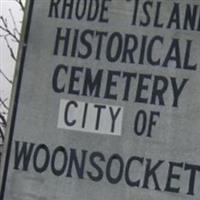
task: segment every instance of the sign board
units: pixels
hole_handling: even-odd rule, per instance
[[[5,155],[1,188],[1,199],[6,200],[65,200],[100,200],[104,199],[115,200],[127,199],[148,200],[199,200],[200,194],[200,18],[200,0],[192,0],[160,1],[134,0],[33,0],[28,2],[28,11],[24,43],[18,69],[18,80],[13,101],[13,110],[7,142],[7,150]]]

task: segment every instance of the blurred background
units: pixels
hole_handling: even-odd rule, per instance
[[[18,46],[20,39],[20,34],[22,22],[23,15],[25,7],[25,0],[0,0],[0,145],[4,144],[5,134],[5,130],[7,123],[7,119],[9,108],[9,104],[12,88],[15,69],[15,65],[17,58],[17,54]]]

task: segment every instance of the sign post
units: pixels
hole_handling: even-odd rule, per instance
[[[52,199],[61,200],[100,200],[104,199],[115,200],[128,199],[199,200],[200,192],[200,80],[200,0],[155,1],[139,0],[38,0],[28,1],[28,13],[26,19],[26,28],[19,61],[17,85],[15,87],[15,96],[12,100],[12,115],[9,127],[1,184],[1,200],[42,200]]]

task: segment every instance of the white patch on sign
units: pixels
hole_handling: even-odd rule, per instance
[[[58,119],[58,123],[57,127],[61,129],[66,129],[93,133],[106,134],[119,136],[121,135],[122,127],[123,111],[123,107],[119,106],[114,106],[103,104],[99,104],[70,100],[61,99],[60,102],[59,112]]]

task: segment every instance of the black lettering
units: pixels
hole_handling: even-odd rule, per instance
[[[98,14],[99,6],[99,0],[92,0],[91,2],[90,0],[89,6],[87,18],[88,21],[94,21]],[[92,8],[96,9],[92,12]]]
[[[155,27],[162,28],[163,27],[163,23],[159,23],[159,19],[161,7],[162,2],[157,2],[156,11],[154,25]]]
[[[160,65],[160,58],[159,58],[156,60],[153,59],[153,54],[154,50],[153,52],[154,46],[157,52],[158,51],[158,47],[155,47],[156,40],[157,41],[159,41],[162,45],[163,43],[163,37],[159,36],[156,36],[152,38],[147,49],[147,60],[150,64],[154,66],[155,65]]]
[[[74,36],[72,45],[71,54],[72,57],[76,57],[77,44],[78,44],[79,31],[80,30],[76,29],[74,31]]]
[[[180,51],[179,40],[177,39],[173,39],[169,50],[165,59],[163,63],[164,68],[165,67],[169,66],[169,62],[172,61],[174,61],[176,64],[176,68],[181,68],[181,60]],[[175,53],[174,55],[172,54]]]
[[[118,60],[121,54],[122,50],[123,39],[121,34],[117,32],[115,32],[111,34],[108,40],[107,45],[106,52],[106,56],[109,62],[114,62]],[[114,53],[112,52],[115,51]],[[114,55],[111,54],[113,53]]]
[[[58,83],[60,82],[59,80],[59,76],[62,70],[63,72],[64,70],[65,74],[67,74],[68,68],[67,66],[60,64],[62,65],[58,65],[55,70],[53,75],[52,82],[52,87],[55,92],[60,93],[64,92],[65,88],[65,84],[62,84],[64,85],[59,87]]]
[[[82,45],[84,45],[85,49],[83,52],[79,52],[78,55],[78,57],[85,59],[89,57],[92,53],[92,46],[90,41],[88,41],[87,37],[89,34],[92,39],[94,35],[94,31],[90,30],[86,30],[82,32],[80,39]]]
[[[147,118],[146,113],[144,110],[139,110],[136,115],[135,119],[134,128],[134,132],[139,136],[143,135],[146,127],[147,122]]]
[[[161,106],[165,105],[164,98],[164,94],[166,91],[168,87],[168,82],[167,78],[166,78],[163,76],[155,76],[155,80],[154,80],[152,92],[151,103],[152,104],[156,105],[156,99],[158,99],[158,105],[163,105]],[[161,87],[159,83],[163,84],[162,85]]]
[[[117,94],[115,94],[111,93],[111,88],[115,87],[117,86],[117,82],[113,80],[115,76],[118,77],[120,77],[121,73],[120,71],[111,71],[109,70],[108,72],[107,81],[105,93],[104,98],[113,99],[117,99]]]
[[[100,91],[102,80],[103,70],[98,70],[96,74],[93,79],[92,81],[92,76],[91,69],[88,69],[87,67],[85,74],[85,78],[83,86],[83,91],[82,95],[85,96],[91,96],[95,95],[93,96],[98,97],[100,96]],[[89,95],[88,93],[89,90]]]
[[[187,40],[186,42],[187,42],[186,46],[186,50],[184,60],[183,68],[187,70],[196,70],[197,66],[197,64],[195,64],[193,65],[189,63],[190,59],[191,48],[192,42],[191,40]]]
[[[152,178],[155,186],[155,190],[159,190],[159,191],[161,190],[159,185],[156,173],[156,169],[157,171],[161,165],[162,165],[164,161],[161,160],[157,162],[154,166],[151,166],[151,162],[153,162],[149,159],[146,159],[147,163],[145,173],[143,186],[141,187],[149,189],[147,188],[149,188],[148,184],[149,186],[149,180],[151,176]]]
[[[25,171],[27,171],[29,166],[29,164],[35,144],[31,143],[28,146],[27,142],[22,142],[22,144],[20,148],[20,143],[19,141],[15,141],[15,156],[14,165],[14,169],[18,170],[19,168],[20,162],[22,162],[22,169]]]
[[[53,17],[53,13],[54,13],[54,17],[56,18],[60,17],[58,15],[58,4],[60,4],[61,0],[51,0],[49,11],[48,17]]]
[[[176,78],[172,77],[171,76],[171,80],[173,95],[174,98],[172,106],[174,107],[178,107],[178,103],[181,92],[182,94],[183,89],[185,86],[188,80],[189,79],[183,79],[179,87],[176,81]]]
[[[50,155],[50,153],[48,147],[44,144],[40,144],[36,147],[33,157],[33,166],[36,172],[41,173],[45,171],[49,165]],[[40,159],[39,157],[40,152],[42,152],[43,150],[44,154]],[[42,166],[39,166],[40,165]]]
[[[66,168],[67,164],[67,153],[65,148],[61,146],[59,146],[53,151],[51,163],[51,167],[53,174],[55,174],[57,176],[61,176],[64,172]],[[56,157],[60,157],[58,158],[62,157],[57,155],[59,154],[62,155],[63,159],[62,161],[61,161],[57,159],[56,158]],[[57,165],[58,167],[58,163],[60,163],[60,165],[59,169],[58,169]]]
[[[65,18],[66,16],[66,8],[70,9],[68,11],[68,13],[67,18],[70,19],[72,19],[72,12],[73,10],[74,0],[63,0],[63,4],[62,9],[63,7],[62,12],[62,16],[61,14],[62,18]],[[71,2],[68,2],[69,1]]]
[[[96,32],[97,42],[96,57],[97,60],[100,60],[101,56],[101,52],[102,48],[103,37],[107,36],[108,33],[106,32],[102,32],[98,31]]]
[[[132,73],[124,72],[123,74],[123,78],[126,78],[126,83],[125,84],[124,91],[123,100],[124,100],[128,101],[129,97],[130,86],[132,78],[136,78],[137,74],[136,73]]]
[[[186,163],[185,165],[185,169],[186,171],[188,170],[190,171],[189,186],[187,194],[190,195],[194,195],[195,184],[196,176],[197,172],[200,172],[200,166],[196,165],[194,165]]]
[[[114,132],[116,118],[117,118],[121,110],[121,108],[118,108],[116,112],[114,114],[112,107],[109,107],[110,112],[112,120],[111,131],[112,132]]]
[[[82,126],[80,127],[85,128],[86,117],[88,108],[88,103],[85,103],[84,112],[83,111],[83,116],[82,120],[83,118],[82,125]]]
[[[127,184],[132,187],[139,187],[140,183],[140,180],[138,180],[134,181],[130,179],[130,170],[131,164],[135,161],[139,162],[142,166],[143,164],[144,158],[138,157],[134,157],[136,156],[129,158],[127,162],[127,164],[125,170],[125,179]]]
[[[137,89],[135,102],[142,103],[146,103],[148,102],[148,98],[142,97],[142,93],[143,91],[147,91],[149,86],[150,85],[143,83],[146,81],[144,80],[150,79],[151,81],[151,75],[147,74],[140,74],[139,77]]]
[[[179,5],[178,3],[174,3],[174,6],[172,11],[171,14],[167,27],[167,28],[171,28],[173,23],[174,25],[175,23],[175,28],[178,29],[180,29],[180,14]]]
[[[76,7],[76,9],[75,14],[77,19],[80,20],[82,19],[85,14],[86,10],[87,0],[77,0]],[[81,7],[80,5],[81,3]]]
[[[135,0],[134,3],[135,1],[135,7],[134,8],[132,21],[132,25],[136,25],[137,17],[139,5],[139,0]]]
[[[153,4],[153,2],[147,1],[145,2],[144,2],[143,6],[143,10],[145,15],[145,19],[147,20],[142,21],[141,19],[140,24],[142,26],[148,26],[150,24],[151,18],[149,12],[149,8],[152,8]]]
[[[147,131],[147,137],[151,137],[152,133],[151,135],[152,127],[155,126],[157,121],[156,121],[154,117],[157,116],[155,117],[160,117],[160,113],[158,112],[152,111],[150,112],[149,125]]]
[[[95,129],[96,130],[100,129],[99,128],[100,121],[101,111],[102,109],[106,109],[106,106],[102,105],[94,105],[95,108],[97,108],[97,115]]]
[[[121,179],[122,178],[124,165],[123,160],[118,154],[115,154],[111,156],[108,161],[106,168],[106,174],[108,181],[112,184],[117,184]],[[112,174],[112,167],[114,160],[118,162],[119,163],[119,167],[116,168],[119,169],[119,170],[116,175],[116,177],[113,177]]]
[[[187,30],[189,26],[191,30],[195,30],[195,26],[197,17],[198,16],[197,12],[198,8],[198,5],[193,5],[187,4],[186,7],[186,11],[184,20],[183,29],[186,30]],[[192,9],[193,7],[193,11]]]
[[[78,105],[76,101],[69,101],[66,106],[65,111],[64,119],[66,124],[69,126],[73,126],[76,122],[76,120],[75,119],[70,121],[69,122],[68,115],[69,117],[68,111],[69,113],[69,108],[72,104],[76,109],[78,106]]]
[[[73,66],[71,70],[71,73],[69,87],[69,94],[79,95],[80,91],[80,90],[77,89],[77,91],[74,87],[76,86],[74,85],[76,81],[78,83],[80,78],[80,74],[78,77],[78,72],[83,72],[83,68],[81,67],[79,67]]]
[[[105,159],[105,158],[103,154],[99,152],[93,152],[90,156],[90,160],[91,166],[95,168],[97,172],[95,176],[94,173],[93,173],[89,171],[87,173],[88,177],[92,180],[96,182],[99,181],[101,181],[103,177],[104,172],[103,171],[99,165],[98,165],[96,160],[98,157],[98,160],[102,162],[103,161],[104,163]]]
[[[173,187],[172,188],[171,183],[173,179],[178,180],[180,179],[180,174],[175,174],[173,171],[175,167],[178,168],[183,168],[183,163],[169,162],[169,166],[168,175],[167,181],[165,189],[165,191],[176,193],[179,193],[180,189],[180,187]]]
[[[109,20],[110,19],[106,18],[105,14],[106,14],[108,10],[108,6],[107,3],[112,1],[110,0],[102,0],[101,9],[100,15],[99,22],[106,23],[110,22],[109,21]]]
[[[82,150],[81,153],[82,153],[81,156],[81,160],[79,163],[78,158],[76,151],[76,149],[70,149],[70,156],[68,169],[67,174],[66,176],[68,177],[72,177],[72,169],[73,165],[75,166],[77,174],[80,179],[83,179],[84,177],[85,162],[86,158],[87,152],[86,150]]]
[[[134,35],[126,34],[125,36],[125,40],[123,52],[122,57],[122,62],[127,63],[127,57],[129,57],[130,63],[134,63],[134,61],[133,52],[137,49],[138,45],[137,37]],[[130,48],[129,45],[131,44],[132,44]]]
[[[58,29],[57,27],[56,39],[54,49],[54,53],[52,54],[57,55],[58,55],[58,54],[60,43],[62,40],[64,43],[63,52],[63,56],[67,56],[68,49],[69,43],[69,39],[71,31],[71,29],[70,28],[66,28],[66,32],[64,36],[61,35],[62,30],[63,29],[59,27]]]
[[[148,37],[143,35],[142,37],[142,41],[140,50],[139,59],[139,64],[144,64],[145,52],[146,48],[147,40]]]

